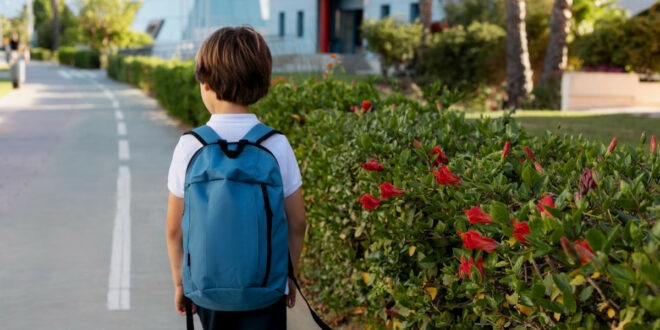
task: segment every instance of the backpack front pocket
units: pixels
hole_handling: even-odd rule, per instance
[[[191,279],[201,289],[224,288],[244,288],[261,286],[267,274],[267,233],[268,227],[267,222],[268,214],[261,185],[229,180],[214,180],[206,182],[193,184],[191,188],[195,190],[197,198],[190,205],[191,218],[197,224],[191,224],[191,230],[188,242],[191,256]],[[220,194],[224,198],[216,198]]]

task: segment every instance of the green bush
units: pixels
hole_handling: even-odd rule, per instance
[[[327,79],[290,82],[275,78],[270,94],[251,108],[267,124],[282,130],[293,144],[302,171],[309,226],[300,277],[309,296],[327,320],[363,322],[374,328],[447,328],[470,329],[475,327],[606,328],[618,325],[627,328],[660,327],[660,223],[660,161],[657,154],[638,148],[607,147],[577,138],[552,135],[532,139],[510,118],[468,121],[458,112],[439,112],[434,104],[414,102],[395,93],[384,98],[370,83],[343,84],[329,75]],[[209,116],[202,106],[191,62],[172,61],[156,64],[150,89],[170,113],[195,126]],[[383,199],[377,207],[367,211],[360,201],[367,193],[378,197],[384,182],[401,189],[401,196]],[[473,234],[467,230],[478,232],[496,244],[491,252],[468,248]],[[125,81],[128,65],[123,58],[110,58],[109,74]],[[480,205],[486,213],[473,225],[464,211]],[[366,171],[364,164],[372,159],[384,166],[381,172]],[[366,112],[359,110],[362,100],[372,101],[372,108]],[[554,206],[538,208],[539,201],[549,199]],[[460,178],[448,181],[447,169]],[[510,141],[510,150],[504,157],[502,149]]]
[[[504,80],[505,74],[505,67],[500,64],[505,62],[505,31],[494,24],[474,22],[466,28],[460,25],[432,35],[426,48],[422,51],[420,59],[416,65],[416,70],[418,74],[418,82],[424,85],[437,80],[448,86],[465,91],[471,92],[483,85],[496,84]]]
[[[44,61],[48,61],[51,60],[52,54],[50,50],[49,49],[39,48],[33,48],[31,49],[30,50],[30,58],[34,60]]]
[[[387,77],[388,70],[391,68],[398,70],[400,64],[406,64],[413,59],[420,44],[423,31],[423,26],[419,21],[409,24],[403,23],[396,19],[387,17],[379,20],[371,19],[364,21],[361,28],[362,32],[362,36],[367,42],[367,49],[381,56],[381,71],[383,76]]]
[[[609,67],[616,67],[642,73],[660,72],[660,34],[660,13],[641,16],[637,16],[622,22],[616,21],[600,27],[590,34],[577,39],[571,46],[571,52],[582,61],[582,66],[594,68],[602,66]]]
[[[58,62],[62,64],[73,66],[80,68],[84,68],[88,69],[99,68],[101,61],[100,59],[101,55],[99,51],[94,49],[88,50],[81,49],[77,49],[73,47],[60,47],[58,51]]]

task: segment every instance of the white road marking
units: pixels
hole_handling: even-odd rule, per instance
[[[119,109],[119,103],[115,98],[114,100],[113,98],[112,103],[113,108],[118,109]]]
[[[60,76],[65,79],[70,79],[72,78],[71,75],[64,70],[61,70],[61,69],[57,71]]]
[[[122,120],[124,119],[124,115],[122,111],[120,110],[115,110],[115,116],[116,120]]]
[[[127,129],[126,125],[123,121],[119,121],[118,123],[117,121],[117,131],[119,136],[126,136],[127,134]]]
[[[131,255],[131,224],[130,213],[131,191],[131,184],[130,167],[123,165],[118,168],[117,191],[117,207],[113,231],[112,250],[109,279],[107,301],[107,308],[110,310],[126,310],[130,309],[130,277]]]
[[[130,154],[128,141],[124,139],[123,139],[119,141],[118,148],[118,154],[119,160],[130,160]]]
[[[83,75],[87,78],[91,79],[95,79],[96,77],[97,76],[93,73],[89,71],[82,71]]]

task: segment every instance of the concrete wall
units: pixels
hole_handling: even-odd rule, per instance
[[[599,108],[610,108],[644,106],[660,106],[660,83],[640,82],[638,74],[624,73],[586,72],[564,72],[562,79],[562,110],[581,110]]]
[[[266,29],[267,41],[273,55],[288,54],[312,54],[317,52],[318,44],[318,2],[315,0],[270,0],[270,15],[266,25]],[[297,16],[298,11],[303,11],[304,15],[303,23],[303,37],[297,37]],[[279,37],[279,16],[280,12],[285,12],[285,37]]]
[[[364,0],[365,4],[364,9],[364,19],[374,18],[379,19],[381,14],[381,5],[390,5],[390,12],[393,17],[399,18],[403,21],[409,22],[411,6],[414,3],[419,3],[419,0]],[[441,5],[439,0],[432,0],[432,21],[440,21],[444,15],[443,14]]]

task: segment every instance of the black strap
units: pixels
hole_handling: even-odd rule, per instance
[[[260,144],[267,139],[273,135],[278,134],[283,134],[279,131],[275,130],[271,130],[271,131],[267,133],[260,138],[256,141],[256,144]]]
[[[303,294],[301,289],[294,274],[293,265],[292,261],[289,255],[288,266],[288,270],[289,276],[293,281],[301,296],[307,305],[314,320],[317,324],[322,330],[332,330],[318,315],[313,309]],[[296,288],[289,288],[290,290]]]
[[[199,135],[195,132],[193,131],[189,131],[183,134],[184,135],[193,135],[203,146],[207,145],[206,141]]]
[[[192,303],[190,299],[186,297],[184,297],[184,303],[186,311],[186,318],[187,330],[194,330],[193,316],[192,309]]]

